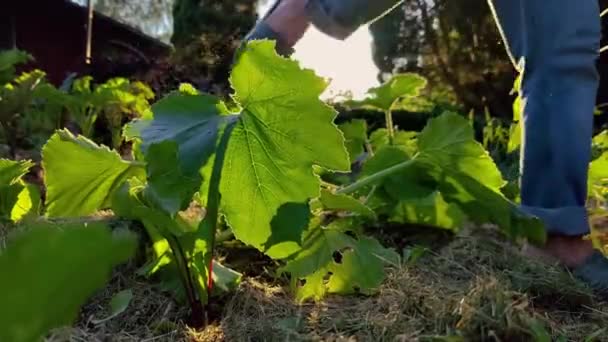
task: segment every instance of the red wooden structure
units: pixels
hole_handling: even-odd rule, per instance
[[[135,29],[99,13],[95,12],[92,20],[91,41],[91,64],[86,63],[88,12],[86,8],[65,0],[3,0],[0,4],[0,49],[16,48],[26,51],[34,56],[35,62],[29,67],[37,67],[47,72],[49,80],[58,85],[71,73],[90,74],[99,80],[116,75],[126,76],[146,68],[155,59],[165,55],[169,52],[170,46]]]

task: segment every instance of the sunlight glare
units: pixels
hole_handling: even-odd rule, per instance
[[[379,71],[372,58],[372,38],[367,25],[361,27],[347,39],[343,41],[334,39],[322,33],[312,26],[295,47],[294,59],[300,62],[303,67],[313,69],[317,75],[327,79],[331,83],[321,98],[328,99],[347,92],[351,94],[354,99],[362,99],[370,87],[378,86],[378,75]],[[257,11],[262,16],[270,6],[270,1],[261,0]]]

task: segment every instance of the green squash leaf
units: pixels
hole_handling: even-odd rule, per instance
[[[434,192],[437,186],[436,182],[433,177],[428,174],[427,170],[413,163],[412,166],[384,179],[378,186],[382,187],[385,192],[391,196],[393,204],[397,201],[426,198]],[[395,146],[386,146],[375,152],[377,153],[367,161],[362,170],[361,179],[384,170],[403,162],[410,160],[408,153]]]
[[[340,263],[335,262],[331,262],[327,268],[331,275],[328,280],[327,287],[329,293],[346,294],[350,294],[358,292],[365,294],[372,294],[382,283],[385,277],[384,266],[387,265],[397,266],[400,262],[400,255],[393,250],[383,247],[376,239],[367,237],[361,237],[354,246],[350,249],[345,250],[342,254],[342,259]]]
[[[381,86],[369,89],[366,99],[359,101],[347,101],[345,105],[356,108],[365,108],[383,111],[389,111],[397,101],[403,98],[409,98],[418,96],[422,90],[426,87],[427,81],[419,75],[408,73],[395,75]]]
[[[346,234],[352,227],[344,227],[338,220],[328,227],[324,228],[317,226],[310,229],[305,234],[302,251],[286,264],[279,272],[289,272],[294,280],[305,279],[305,284],[297,288],[296,293],[297,299],[302,302],[310,298],[319,300],[328,293],[348,294],[353,293],[357,290],[366,294],[373,293],[385,278],[384,266],[388,264],[396,265],[400,263],[400,257],[395,251],[385,248],[375,239],[364,237],[356,239]],[[334,260],[336,253],[340,255],[339,261]]]
[[[337,113],[318,99],[328,84],[309,70],[302,70],[295,61],[279,57],[274,50],[275,43],[270,41],[251,41],[240,55],[233,70],[230,81],[235,91],[234,98],[243,109],[231,136],[226,153],[220,189],[222,197],[222,209],[237,238],[247,244],[255,247],[273,257],[282,257],[298,249],[303,229],[307,227],[310,213],[307,202],[311,199],[319,196],[319,178],[312,172],[313,164],[330,170],[347,172],[350,168],[349,159],[343,141],[343,136],[333,122]]]
[[[128,260],[135,253],[136,241],[133,234],[121,233],[113,233],[101,224],[51,226],[47,224],[30,227],[16,236],[0,254],[0,272],[3,276],[0,285],[0,341],[28,342],[40,339],[52,329],[71,324],[76,318],[81,305],[108,281],[113,267]]]
[[[178,158],[178,145],[173,141],[168,140],[164,142],[151,145],[148,150],[147,159],[147,165],[148,185],[145,190],[145,195],[154,205],[154,206],[163,210],[172,216],[181,210],[187,208],[190,203],[195,192],[198,191],[201,181],[200,175],[196,174],[189,176],[182,172]]]
[[[280,273],[285,272],[291,273],[294,278],[303,278],[310,275],[323,268],[333,260],[333,253],[352,246],[356,243],[355,239],[345,233],[346,227],[331,227],[335,229],[324,228],[320,226],[315,226],[306,231],[304,235],[302,250],[280,270]]]
[[[148,159],[150,146],[167,141],[174,141],[178,147],[178,160],[181,171],[184,175],[191,177],[197,174],[202,166],[206,163],[213,154],[216,146],[218,132],[223,122],[235,118],[222,114],[223,103],[216,97],[209,95],[172,94],[152,105],[153,118],[136,121],[128,126],[124,131],[130,141],[136,138],[141,140],[141,150]]]
[[[506,184],[500,171],[488,153],[479,142],[475,141],[473,128],[465,118],[453,113],[446,113],[436,118],[431,119],[418,138],[418,143],[420,158],[429,161],[445,170],[453,170],[469,175],[491,189],[498,191]]]
[[[543,223],[538,218],[530,216],[522,212],[519,208],[500,193],[487,187],[471,176],[454,170],[444,170],[443,172],[435,171],[441,193],[447,201],[457,203],[467,216],[479,224],[494,223],[510,238],[525,237],[535,243],[545,243],[546,234]]]
[[[379,184],[380,191],[376,191],[370,201],[378,212],[389,214],[389,219],[394,222],[429,225],[454,230],[461,228],[466,216],[456,204],[446,202],[437,189],[439,184],[423,165],[415,163],[393,175],[386,178]],[[397,146],[384,146],[365,165],[362,173],[363,177],[376,173],[403,162],[410,160],[409,155]]]
[[[50,217],[73,217],[89,215],[103,208],[108,208],[112,205],[110,200],[113,194],[128,178],[135,177],[145,178],[145,173],[142,165],[122,160],[118,154],[103,146],[99,146],[83,136],[75,137],[66,129],[55,133],[49,140],[42,150],[42,163],[45,173],[45,182],[47,189],[47,210],[46,215]]]
[[[455,231],[459,230],[462,226],[466,219],[466,215],[462,211],[458,205],[446,202],[440,192],[435,192],[424,198],[419,199],[401,200],[396,206],[389,221],[404,223],[419,224],[442,228]]]

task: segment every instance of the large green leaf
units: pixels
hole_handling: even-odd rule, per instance
[[[417,224],[425,225],[443,228],[456,231],[460,229],[465,221],[466,216],[457,204],[446,202],[440,192],[435,192],[426,197],[418,199],[412,199],[399,201],[392,213],[390,220],[395,222]]]
[[[410,166],[384,179],[379,185],[381,191],[375,191],[371,201],[376,206],[376,210],[386,213],[392,222],[430,225],[454,230],[460,228],[466,217],[457,205],[451,203],[447,203],[438,191],[438,183],[423,165],[415,163]],[[389,168],[400,163],[410,160],[408,154],[400,148],[393,146],[384,146],[365,165],[363,171],[363,178]]]
[[[154,144],[149,147],[146,160],[147,164],[148,185],[146,188],[146,197],[158,207],[171,215],[175,215],[179,211],[187,208],[190,203],[195,192],[198,191],[201,181],[200,176],[196,174],[187,175],[182,172],[178,158],[178,145],[173,141],[167,140],[165,142]]]
[[[10,241],[6,249],[0,252],[0,272],[3,276],[0,282],[0,341],[23,342],[35,341],[43,337],[51,329],[73,323],[77,316],[80,306],[109,279],[112,267],[126,261],[135,252],[136,240],[132,234],[120,233],[113,233],[104,226],[99,224],[67,225],[53,226],[47,225],[31,227]]]
[[[505,182],[500,171],[488,153],[479,142],[475,141],[473,128],[465,118],[453,113],[446,113],[436,118],[431,119],[418,138],[420,158],[433,163],[443,169],[461,172],[472,177],[491,189],[498,191],[504,186]]]
[[[546,236],[543,223],[537,218],[525,214],[519,208],[500,193],[485,186],[473,177],[456,170],[445,170],[441,171],[435,170],[435,175],[439,183],[441,193],[447,201],[457,203],[469,217],[479,224],[494,223],[508,236],[512,238],[526,237],[531,241],[538,243],[544,243]]]
[[[319,195],[319,181],[312,171],[313,164],[330,170],[347,172],[350,168],[349,161],[341,133],[333,122],[337,112],[318,99],[328,84],[309,70],[302,70],[296,62],[277,56],[272,41],[254,41],[249,43],[234,67],[230,81],[235,91],[234,98],[243,108],[228,145],[221,183],[222,206],[228,222],[238,239],[263,251],[273,257],[281,257],[291,253],[299,248],[302,230],[307,226],[309,216],[308,201]]]
[[[360,101],[348,101],[346,104],[352,107],[368,108],[383,111],[387,111],[391,110],[396,101],[405,98],[418,96],[422,90],[426,87],[427,81],[420,76],[415,74],[406,73],[396,75],[380,86],[370,89],[366,98]]]
[[[103,146],[99,146],[82,136],[74,137],[67,129],[55,133],[49,140],[42,150],[42,163],[45,173],[45,182],[47,189],[47,210],[46,215],[52,217],[72,217],[88,215],[93,213],[100,209],[110,207],[112,194],[129,178],[134,177],[145,178],[145,172],[143,166],[139,164],[122,160],[118,154]]]
[[[189,95],[182,93],[169,95],[152,106],[153,118],[143,119],[129,125],[125,130],[128,139],[138,138],[142,140],[141,148],[145,155],[149,155],[148,150],[151,145],[168,141],[174,141],[178,147],[178,164],[184,174],[190,176],[197,174],[201,168],[215,151],[217,135],[221,125],[224,121],[234,117],[225,115],[224,104],[217,98],[210,95]]]
[[[353,293],[357,288],[361,293],[370,294],[381,284],[385,277],[384,268],[386,264],[399,264],[399,255],[392,250],[382,247],[376,240],[366,237],[358,239],[353,238],[345,233],[347,229],[338,221],[326,228],[313,227],[305,233],[302,251],[284,267],[279,271],[290,273],[293,280],[304,279],[305,284],[297,288],[297,298],[301,301],[311,298],[319,300],[327,293],[335,293],[346,294]],[[336,254],[340,255],[339,260],[335,259]]]
[[[437,187],[433,179],[428,175],[426,171],[421,169],[418,165],[415,164],[410,167],[400,171],[395,174],[384,179],[382,183],[386,190],[397,199],[405,199],[426,197]],[[374,156],[368,160],[364,166],[361,174],[361,178],[367,177],[401,163],[411,160],[409,154],[402,149],[396,146],[386,146],[375,152]]]

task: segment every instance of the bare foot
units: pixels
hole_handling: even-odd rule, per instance
[[[266,19],[266,23],[275,31],[280,34],[286,44],[292,47],[301,39],[310,25],[310,22],[307,15],[305,7],[307,3],[307,0],[283,0],[278,6]]]
[[[550,263],[558,263],[571,268],[575,268],[583,264],[589,256],[593,255],[594,249],[591,241],[584,240],[581,235],[577,237],[561,236],[549,236],[546,244],[541,247],[536,247],[528,244],[525,248],[526,255]]]

